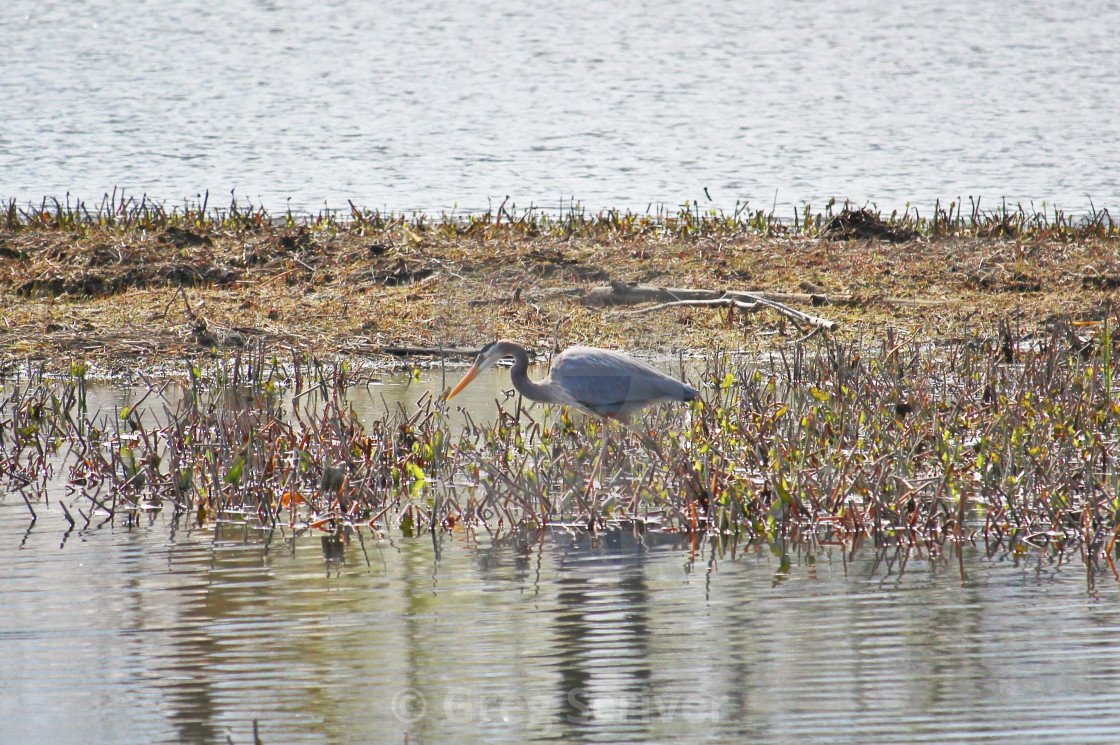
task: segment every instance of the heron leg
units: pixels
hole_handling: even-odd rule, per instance
[[[644,445],[655,452],[660,457],[664,460],[665,456],[663,450],[657,442],[649,433],[645,432],[636,424],[628,418],[620,418],[619,421],[623,424],[634,434],[635,434]]]
[[[598,478],[606,451],[607,445],[607,429],[608,423],[604,420],[602,429],[601,438],[602,441],[600,451],[595,461],[589,478],[588,487],[588,494],[595,488],[596,480]]]

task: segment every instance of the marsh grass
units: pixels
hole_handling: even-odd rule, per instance
[[[890,234],[932,238],[958,237],[989,238],[1005,237],[1038,240],[1080,240],[1118,236],[1120,228],[1108,209],[1091,208],[1088,214],[1073,215],[1045,205],[1001,203],[988,209],[979,198],[956,199],[944,204],[939,200],[927,215],[914,206],[886,214],[872,206],[829,200],[821,210],[807,203],[785,216],[738,202],[731,212],[701,208],[699,201],[686,202],[674,210],[652,205],[645,213],[610,210],[590,213],[576,203],[552,211],[533,206],[520,209],[507,200],[484,212],[438,215],[385,213],[358,208],[351,202],[347,211],[325,209],[316,214],[286,212],[279,215],[232,195],[227,206],[211,205],[209,192],[197,201],[171,206],[143,195],[138,199],[115,189],[94,205],[78,199],[43,198],[38,204],[23,204],[12,198],[2,205],[4,231],[83,231],[111,229],[126,231],[164,231],[170,228],[232,232],[305,227],[332,232],[368,233],[395,227],[413,232],[414,237],[429,233],[459,235],[499,230],[530,235],[607,237],[660,235],[677,237],[746,233],[764,236],[822,236],[837,228],[837,217],[859,215],[864,232],[840,233],[841,237],[872,238]]]
[[[660,453],[626,432],[585,418],[508,404],[492,422],[478,422],[428,396],[412,409],[361,422],[347,401],[347,390],[363,382],[341,366],[297,358],[284,364],[257,351],[235,357],[210,377],[191,367],[185,379],[154,384],[133,404],[115,412],[88,412],[81,366],[62,379],[36,374],[5,379],[0,407],[0,479],[10,495],[21,494],[34,521],[53,484],[67,484],[59,502],[71,529],[83,530],[106,522],[128,526],[160,512],[197,525],[239,523],[339,539],[358,533],[483,531],[496,535],[553,528],[596,532],[616,528],[684,534],[728,542],[916,548],[934,553],[966,543],[983,545],[989,554],[1081,554],[1089,566],[1114,565],[1120,528],[1120,408],[1115,383],[1114,318],[1093,341],[1074,346],[1064,332],[1005,344],[998,335],[937,346],[884,339],[859,345],[826,341],[751,361],[717,355],[709,358],[694,381],[703,393],[692,407],[650,410],[640,423],[658,442]],[[602,437],[610,442],[601,483],[585,481]]]
[[[54,200],[27,207],[9,201],[0,218],[0,366],[10,370],[32,358],[63,374],[71,362],[87,363],[96,374],[131,374],[132,369],[181,366],[185,358],[207,366],[259,344],[285,359],[293,352],[363,362],[390,347],[475,346],[502,336],[516,339],[543,353],[580,343],[639,351],[777,349],[801,334],[779,318],[708,309],[679,309],[639,316],[586,303],[589,291],[609,280],[681,287],[795,293],[808,291],[827,304],[816,313],[839,324],[835,339],[849,343],[891,328],[935,341],[967,337],[997,323],[1099,322],[1109,297],[1120,285],[1117,227],[1107,210],[1077,217],[1019,206],[988,210],[954,201],[926,216],[911,209],[890,216],[831,202],[818,211],[808,206],[785,219],[741,205],[728,214],[703,210],[696,204],[639,214],[608,211],[592,215],[572,205],[553,212],[502,204],[483,213],[439,216],[386,214],[351,208],[348,213],[274,214],[235,199],[218,209],[207,200],[175,207],[113,193],[96,205]]]
[[[1120,523],[1113,293],[1120,285],[1117,226],[1106,210],[1079,217],[1019,206],[982,210],[977,202],[888,215],[832,203],[783,218],[742,205],[729,214],[702,210],[697,204],[645,213],[521,210],[505,203],[482,214],[430,216],[368,212],[272,215],[252,204],[166,206],[114,193],[97,205],[47,200],[32,208],[9,202],[0,218],[0,339],[0,484],[24,501],[33,522],[57,500],[66,526],[81,531],[106,522],[127,527],[158,513],[198,525],[244,525],[339,540],[368,531],[421,533],[634,529],[738,543],[891,547],[935,552],[973,542],[993,554],[1082,554],[1090,568],[1113,564]],[[391,344],[470,345],[502,336],[519,338],[546,355],[574,343],[660,351],[738,349],[747,356],[700,352],[701,404],[650,411],[642,421],[661,452],[614,426],[508,402],[494,421],[480,422],[429,397],[413,409],[360,421],[346,399],[364,360]],[[673,285],[795,291],[804,279],[849,299],[817,311],[841,323],[837,333],[802,344],[785,324],[691,309],[640,317],[581,304],[580,295],[606,278]],[[85,380],[108,361],[144,383],[147,393],[119,411],[89,411]],[[601,483],[586,480],[603,437],[609,442]],[[145,378],[156,365],[180,375],[158,383]],[[934,304],[897,305],[878,298],[935,298]]]

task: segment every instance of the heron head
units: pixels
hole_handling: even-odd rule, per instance
[[[509,343],[504,340],[500,340],[486,344],[482,347],[474,363],[457,385],[447,396],[448,401],[459,393],[479,374],[491,368],[504,357],[509,356],[511,352],[506,345]]]

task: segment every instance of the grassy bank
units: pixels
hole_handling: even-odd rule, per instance
[[[542,351],[582,343],[658,353],[723,349],[765,350],[786,347],[804,332],[777,316],[707,308],[673,308],[646,314],[586,305],[588,290],[615,281],[676,287],[799,293],[821,303],[812,312],[838,323],[835,340],[877,339],[890,328],[901,338],[948,340],[991,334],[1001,325],[1018,337],[1047,332],[1056,324],[1097,326],[1120,279],[1117,225],[1106,211],[1075,220],[1063,214],[951,204],[930,214],[876,215],[829,205],[784,219],[743,208],[732,214],[707,213],[696,208],[651,215],[567,212],[560,216],[510,208],[464,217],[393,216],[360,211],[300,219],[234,203],[217,210],[204,205],[171,210],[143,201],[112,198],[98,205],[44,203],[33,208],[7,204],[0,222],[0,347],[6,368],[32,358],[62,371],[75,361],[107,373],[190,360],[217,360],[249,347],[285,357],[294,353],[385,361],[385,346],[472,346],[505,335]]]
[[[360,212],[301,221],[241,207],[172,211],[127,200],[97,207],[47,205],[28,211],[9,204],[0,237],[3,371],[0,407],[0,476],[11,494],[22,494],[33,520],[60,468],[73,489],[62,505],[72,528],[166,510],[178,521],[245,520],[268,530],[317,531],[332,541],[373,531],[536,530],[558,525],[668,530],[735,542],[875,544],[937,551],[947,543],[980,542],[992,553],[1078,552],[1093,570],[1112,563],[1120,528],[1120,482],[1114,463],[1120,425],[1114,292],[1120,285],[1117,226],[1105,212],[1080,221],[1042,213],[947,209],[931,216],[808,211],[785,223],[764,214],[545,214],[508,209],[462,218],[401,217]],[[503,335],[546,351],[581,342],[656,353],[688,349],[699,357],[701,402],[648,414],[641,425],[657,434],[662,453],[613,431],[600,485],[585,482],[603,432],[600,422],[514,409],[452,435],[443,403],[427,399],[417,410],[359,423],[345,400],[357,361],[391,361],[386,346],[474,346]],[[812,336],[782,315],[712,307],[672,307],[646,312],[588,303],[592,290],[612,282],[779,293],[839,326]],[[159,385],[115,418],[89,413],[84,406],[84,382],[96,371],[158,371],[162,365],[189,374]],[[144,406],[158,414],[159,426],[143,425]]]

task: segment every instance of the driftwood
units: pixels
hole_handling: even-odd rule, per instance
[[[666,303],[688,300],[712,300],[730,297],[748,301],[761,298],[779,303],[793,303],[817,306],[833,304],[840,305],[852,305],[867,302],[868,298],[849,294],[826,294],[819,292],[791,293],[762,291],[730,291],[706,289],[672,288],[612,282],[610,286],[594,287],[583,296],[583,304],[596,306],[629,305],[651,302]],[[897,307],[936,307],[945,305],[947,301],[930,299],[888,298],[874,298],[874,301]],[[802,287],[814,285],[804,282]]]
[[[660,304],[626,312],[630,314],[642,314],[673,307],[725,307],[737,309],[749,312],[756,312],[764,307],[770,307],[787,316],[799,327],[799,321],[804,321],[814,326],[814,330],[796,341],[800,343],[812,338],[821,332],[831,330],[836,327],[836,323],[811,316],[770,301],[766,306],[761,301],[747,302],[734,298],[726,297],[712,300],[684,300]]]
[[[733,307],[754,311],[760,305],[771,309],[790,319],[796,324],[804,323],[815,328],[831,330],[836,326],[835,322],[820,318],[789,307],[769,297],[770,293],[757,293],[737,291],[692,290],[680,288],[662,288],[613,282],[609,288],[593,288],[584,299],[585,304],[600,305],[629,304],[652,301],[660,301],[660,305],[638,311],[647,312],[668,307],[687,306],[702,306]]]
[[[723,307],[734,308],[751,312],[761,310],[761,304],[757,302],[746,302],[732,297],[725,297],[708,300],[685,300],[663,303],[634,310],[627,313],[634,314],[643,314],[672,307]]]
[[[777,312],[793,321],[796,326],[800,322],[804,322],[816,329],[822,329],[829,332],[836,327],[836,323],[822,318],[816,317],[764,297],[750,293],[737,293],[731,297],[741,295]]]

